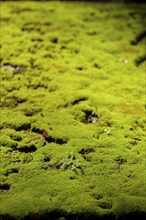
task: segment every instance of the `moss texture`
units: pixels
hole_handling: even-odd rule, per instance
[[[6,220],[9,216],[19,220],[25,218],[36,219],[93,219],[110,217],[110,219],[127,219],[130,214],[142,218],[146,215],[146,186],[145,115],[145,61],[146,57],[145,50],[145,32],[144,25],[145,5],[103,4],[76,2],[28,2],[1,2],[1,59],[1,137],[0,141],[1,147],[1,218]]]

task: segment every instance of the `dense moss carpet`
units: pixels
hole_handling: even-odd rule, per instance
[[[144,219],[146,215],[146,189],[145,110],[145,62],[146,58],[145,49],[145,41],[146,31],[144,26],[145,10],[145,5],[103,4],[76,2],[59,2],[54,1],[41,3],[29,1],[13,2],[1,2],[1,40],[0,44],[1,52],[1,141],[1,219],[109,219],[127,219],[131,218]]]

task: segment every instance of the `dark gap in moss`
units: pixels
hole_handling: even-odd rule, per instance
[[[35,128],[32,128],[32,132],[40,134],[42,131],[41,129],[37,128],[33,127]]]
[[[31,68],[35,67],[35,63],[34,65],[35,62],[35,59],[34,58],[30,58],[29,62],[31,67]]]
[[[101,194],[93,194],[93,197],[97,200],[99,200],[103,198],[103,195]]]
[[[85,101],[89,99],[85,97],[81,97],[83,98],[79,98],[75,100],[72,102],[70,103],[73,105],[75,105],[83,101]]]
[[[26,108],[28,109],[21,110],[23,111],[25,116],[29,116],[30,117],[36,114],[37,114],[42,111],[41,107],[40,109],[31,108],[33,109]],[[42,114],[41,116],[43,117]]]
[[[50,135],[48,133],[45,129],[42,130],[38,128],[34,128],[33,127],[32,132],[40,134],[43,141],[46,142],[50,143],[55,142],[55,139]]]
[[[45,163],[42,163],[40,168],[43,170],[48,170],[49,169],[49,165],[44,161],[43,162]]]
[[[13,167],[11,168],[6,170],[5,175],[6,176],[10,175],[8,174],[18,173],[19,172],[19,168],[17,167]],[[18,162],[18,161],[17,160],[17,162]],[[20,162],[20,161],[19,160],[19,162]]]
[[[21,98],[14,96],[10,97],[8,97],[12,99],[12,101],[18,105],[23,103],[26,102],[26,99]]]
[[[51,136],[50,136],[46,130],[41,130],[40,135],[42,136],[43,140],[49,143],[55,142],[55,139]]]
[[[133,146],[137,145],[139,141],[140,143],[141,139],[140,138],[136,138],[136,137],[132,139],[129,143]]]
[[[115,160],[115,162],[119,165],[123,165],[121,164],[127,163],[127,159],[124,158],[120,156],[118,156]]]
[[[137,143],[134,139],[133,141],[130,141],[130,145],[135,146],[137,145]]]
[[[42,77],[42,79],[41,80],[49,82],[53,80],[49,77]]]
[[[37,31],[37,32],[41,33],[41,28],[42,24],[39,22],[34,22],[36,21],[32,22],[29,22],[25,23],[21,29],[23,31],[30,33],[33,31]]]
[[[32,38],[31,41],[34,42],[34,41],[39,42],[43,42],[43,39],[38,37],[39,38]]]
[[[29,62],[32,69],[38,68],[37,67],[35,64],[35,60],[36,61],[34,58],[30,58]]]
[[[44,162],[50,162],[50,157],[49,156],[45,156],[44,160],[43,158]]]
[[[73,50],[70,51],[76,54],[80,53],[80,50],[78,49],[75,49]]]
[[[57,170],[61,169],[61,165],[60,165],[56,163],[48,166],[50,167],[48,168],[53,169],[57,169]]]
[[[137,150],[136,152],[138,156],[140,154],[141,153]]]
[[[23,113],[25,114],[24,115],[29,117],[30,115],[30,117],[34,115],[33,112],[27,111]]]
[[[62,45],[60,49],[62,49],[60,50],[67,49],[67,47],[63,45],[63,47]]]
[[[27,26],[29,27],[24,27],[20,30],[30,33],[33,31],[41,32],[41,28],[39,27],[35,27],[35,23],[34,26],[29,26],[31,27]]]
[[[91,22],[93,19],[94,18],[86,17],[84,19],[83,17],[83,22]]]
[[[146,61],[146,55],[145,55],[138,57],[135,61],[135,65],[138,67],[144,62]]]
[[[76,178],[76,176],[70,176],[69,179],[71,180],[75,180]]]
[[[91,31],[86,33],[88,34],[86,35],[92,36],[96,36],[98,33],[95,31]]]
[[[21,125],[14,129],[17,131],[28,130],[31,128],[31,124],[29,123],[25,123]]]
[[[6,191],[10,190],[10,184],[6,183],[2,183],[1,185],[0,183],[0,190]]]
[[[33,152],[28,153],[26,152],[25,156],[23,156],[20,162],[24,163],[22,164],[29,163],[33,160],[33,155],[32,157],[33,153]],[[24,152],[23,153],[24,155]]]
[[[20,147],[16,150],[19,150],[20,152],[31,153],[32,153],[36,151],[37,149],[35,145],[33,144],[30,146],[24,146],[20,148]]]
[[[32,84],[27,86],[27,88],[31,88],[36,90],[39,89],[43,88],[46,89],[49,87],[45,85],[44,85],[40,83],[36,85]]]
[[[112,123],[108,121],[106,121],[105,124],[106,126],[111,127],[112,127]]]
[[[5,75],[1,76],[1,78],[2,82],[4,80],[8,81],[14,77],[10,75],[8,76]],[[19,81],[19,78],[18,79]]]
[[[88,161],[86,162],[91,162],[91,159],[87,158],[84,154],[83,156],[84,160]]]
[[[26,99],[21,98],[14,96],[8,96],[10,97],[5,97],[5,99],[1,104],[2,107],[14,107],[18,106],[23,103],[26,102]]]
[[[94,148],[87,148],[89,149],[84,150],[86,149],[82,149],[82,150],[78,152],[83,155],[85,154],[88,154],[92,152],[95,152]]]
[[[12,19],[8,18],[2,18],[1,16],[1,22],[4,21],[4,22],[8,22]]]
[[[49,53],[42,56],[44,58],[48,58],[53,59],[55,57],[51,54]]]
[[[139,11],[133,11],[129,13],[129,17],[130,16],[133,18],[137,18],[137,16],[142,15],[140,16],[144,16],[145,12],[143,15],[141,10],[141,14]]]
[[[15,13],[18,14],[22,12],[31,12],[35,9],[27,8],[13,7],[13,10],[12,8],[11,13]]]
[[[55,141],[55,143],[62,145],[67,143],[67,140],[66,140],[62,138],[56,138]]]
[[[4,107],[2,108],[7,107],[5,108],[9,107],[12,107],[11,104],[4,101],[0,103],[0,107]]]
[[[142,121],[142,123],[137,120],[134,122],[134,126],[140,127],[140,128],[144,130],[145,128],[145,124],[144,126],[145,122],[144,120],[144,124]]]
[[[112,204],[111,203],[101,202],[97,205],[101,208],[104,209],[111,209],[112,208]]]
[[[96,17],[94,16],[96,16],[96,12],[95,11],[91,11],[93,12],[90,12],[90,16]]]
[[[53,92],[52,93],[54,92],[58,90],[60,88],[56,86],[55,86],[51,88],[48,88],[48,92],[51,92],[49,93]]]
[[[49,26],[53,24],[50,22],[45,22],[44,21],[43,25]]]
[[[115,14],[114,14],[111,16],[115,19],[119,19],[120,20],[129,18],[128,17],[128,16],[123,14],[117,13]],[[108,16],[105,17],[108,18]],[[113,0],[115,1],[117,0]]]
[[[58,38],[56,37],[55,37],[51,39],[51,42],[55,44],[59,43],[58,42]]]
[[[35,54],[37,53],[37,48],[36,50],[35,46],[28,48],[28,53]]]
[[[146,30],[137,35],[135,39],[132,41],[131,40],[131,45],[136,45],[146,37]]]
[[[67,142],[68,141],[63,138],[55,138],[48,134],[48,133],[45,129],[41,130],[37,128],[33,128],[32,131],[33,132],[40,134],[43,141],[45,142],[52,143],[56,143],[62,145],[62,144],[66,144]]]
[[[84,68],[82,67],[76,67],[76,69],[80,71],[84,70]]]
[[[131,12],[129,13],[128,13],[130,17],[135,18],[136,17],[136,13],[135,12]]]
[[[101,69],[100,65],[97,63],[95,63],[93,64],[96,69]]]
[[[85,115],[84,123],[88,124],[89,123],[93,123],[97,122],[99,118],[97,114],[93,111],[88,110],[90,111],[86,110],[84,111]]]
[[[13,140],[18,141],[18,142],[22,140],[22,137],[18,135],[16,136],[17,135],[13,136],[15,135],[10,135],[10,136]]]
[[[141,141],[141,138],[139,138],[135,137],[134,140],[139,141]]]

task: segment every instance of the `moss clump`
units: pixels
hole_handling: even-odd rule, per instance
[[[135,214],[138,220],[144,218],[146,213],[145,168],[145,90],[145,82],[144,78],[145,66],[145,32],[143,22],[145,13],[143,5],[131,4],[100,4],[80,2],[66,2],[52,1],[40,3],[31,1],[17,2],[1,2],[1,60],[1,137],[0,141],[1,147],[1,183],[0,187],[1,201],[1,215],[2,219],[12,218],[17,219],[98,219],[107,218],[128,219]]]

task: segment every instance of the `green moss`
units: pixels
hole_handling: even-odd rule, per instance
[[[41,216],[52,214],[65,218],[70,214],[76,218],[84,216],[88,218],[92,215],[97,217],[126,216],[132,212],[141,213],[146,213],[145,200],[145,121],[145,64],[144,60],[137,64],[145,53],[144,48],[145,38],[138,39],[144,33],[143,21],[145,13],[142,5],[106,4],[100,4],[80,2],[65,2],[53,1],[41,3],[28,1],[25,2],[2,2],[1,19],[2,36],[0,48],[1,52],[1,141],[1,200],[1,214],[5,216],[9,215],[18,219],[29,217],[35,218],[36,214],[41,220]]]
[[[136,208],[140,206],[141,207],[141,211],[144,211],[145,213],[145,201],[144,197],[142,200],[138,197],[134,197],[128,196],[124,194],[121,194],[116,203],[115,202],[115,206],[114,208],[118,216],[120,214],[124,216],[124,215],[129,213],[129,211],[131,212],[135,211]],[[136,211],[138,211],[137,209]]]
[[[6,146],[10,148],[14,148],[14,150],[17,146],[17,142],[12,140],[11,139],[9,136],[4,134],[4,135],[1,136],[1,138],[0,142],[1,146]]]

